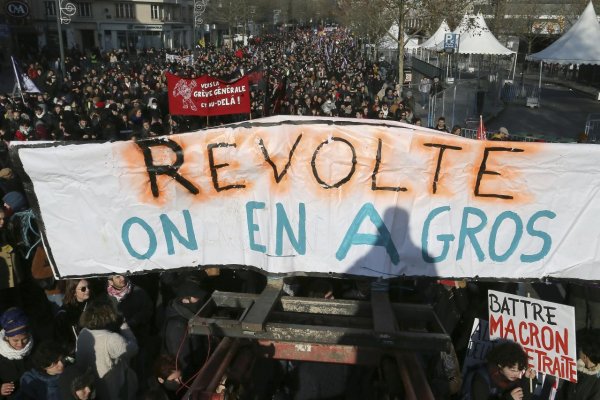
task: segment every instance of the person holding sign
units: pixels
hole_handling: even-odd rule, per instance
[[[535,386],[530,380],[535,378],[535,371],[528,367],[528,357],[521,345],[512,341],[506,341],[496,345],[487,355],[487,363],[475,367],[467,372],[464,380],[462,400],[526,400],[531,398],[531,388]]]
[[[593,330],[586,330],[578,331],[577,336],[578,359],[577,362],[577,383],[569,382],[564,387],[559,393],[557,398],[561,400],[600,400],[600,330],[597,329]]]

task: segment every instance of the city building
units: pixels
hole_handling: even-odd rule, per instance
[[[132,52],[145,48],[170,48],[191,47],[194,39],[193,0],[122,0],[118,1],[104,0],[85,1],[65,0],[6,0],[0,16],[0,45],[14,54],[31,54],[44,48],[51,52],[58,51],[58,20],[62,17],[64,22],[60,25],[66,49],[74,48],[87,49],[98,47],[102,50],[125,48]],[[10,15],[24,11],[23,15]]]

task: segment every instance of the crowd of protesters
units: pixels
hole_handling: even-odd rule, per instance
[[[54,278],[21,183],[13,171],[4,145],[0,154],[0,192],[3,202],[0,224],[0,399],[181,399],[218,343],[219,338],[187,334],[187,324],[214,290],[261,293],[267,278],[251,270],[182,271],[60,280]],[[438,79],[425,77],[419,86],[419,100],[408,90],[402,91],[394,78],[397,74],[390,65],[366,61],[354,38],[342,29],[326,33],[302,30],[255,38],[246,46],[235,49],[197,48],[192,63],[166,62],[166,52],[151,50],[133,56],[124,51],[107,52],[71,50],[63,75],[54,63],[40,55],[22,66],[29,79],[40,89],[40,94],[0,95],[0,134],[4,143],[16,140],[124,140],[179,133],[206,127],[206,118],[170,116],[165,71],[192,78],[206,73],[227,81],[251,74],[251,114],[212,118],[211,125],[277,114],[329,116],[391,120],[420,125],[428,92],[442,90]],[[393,301],[431,303],[454,344],[454,351],[422,356],[423,366],[436,399],[533,399],[523,382],[536,374],[527,367],[527,356],[517,343],[500,344],[477,369],[463,377],[460,372],[474,318],[487,319],[487,288],[516,293],[523,290],[523,284],[393,279],[389,289]],[[251,399],[382,399],[378,372],[357,367],[275,362],[267,365],[258,363],[250,383],[238,398]],[[579,353],[578,384],[560,382],[558,397],[569,400],[600,399],[600,291],[599,287],[540,283],[528,285],[528,292],[547,301],[568,302],[576,307]],[[350,279],[288,278],[284,286],[285,295],[357,300],[370,299],[370,283]],[[442,116],[432,128],[448,132]],[[185,56],[191,53],[180,50],[176,55]],[[388,381],[387,393],[395,391]]]
[[[0,135],[6,140],[117,140],[177,133],[200,128],[206,125],[206,118],[173,116],[169,114],[165,71],[192,78],[206,73],[229,82],[246,74],[251,77],[251,115],[220,116],[209,121],[211,125],[278,114],[332,116],[394,120],[421,125],[420,115],[426,104],[418,102],[409,89],[403,92],[394,79],[396,72],[390,65],[368,62],[353,37],[344,30],[315,35],[310,29],[291,32],[253,39],[247,46],[237,49],[207,47],[196,49],[192,63],[167,61],[166,50],[148,50],[134,56],[122,50],[105,53],[94,51],[84,54],[74,47],[66,59],[66,74],[60,74],[53,63],[43,57],[23,64],[22,69],[41,92],[37,94],[26,93],[21,97],[1,96],[0,101],[2,120]],[[168,50],[173,55],[186,56],[188,52]],[[434,83],[430,90],[440,90]]]

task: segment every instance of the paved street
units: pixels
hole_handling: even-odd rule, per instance
[[[577,138],[584,130],[587,116],[591,113],[600,113],[600,102],[591,97],[561,86],[543,83],[540,108],[531,109],[519,104],[508,105],[498,116],[490,121],[485,127],[493,132],[503,126],[507,128],[512,135],[543,135],[547,137],[568,138]]]

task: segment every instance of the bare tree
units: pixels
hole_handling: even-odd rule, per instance
[[[493,8],[493,16],[490,20],[490,27],[496,34],[515,35],[527,44],[527,54],[531,53],[534,42],[542,38],[556,37],[564,33],[577,19],[590,0],[577,0],[542,3],[525,0],[495,0],[492,2]]]
[[[474,0],[340,0],[341,8],[357,7],[358,13],[350,14],[353,19],[350,26],[364,26],[371,23],[373,26],[363,29],[378,35],[384,32],[390,37],[389,28],[393,25],[398,25],[398,37],[391,37],[398,43],[398,83],[404,83],[404,47],[412,36],[429,31],[432,32],[444,18],[451,23],[459,20],[462,15],[471,7]],[[411,32],[405,35],[408,20],[418,21],[418,24],[412,24]]]
[[[207,13],[206,20],[215,23],[227,26],[228,33],[230,38],[232,37],[232,30],[237,27],[242,17],[241,11],[247,8],[247,0],[212,0],[207,8],[206,13]]]
[[[348,27],[359,37],[365,39],[368,44],[377,46],[386,34],[393,21],[385,7],[385,0],[372,0],[368,1],[362,0],[345,0],[340,3],[341,14],[340,12],[340,19],[343,24]]]
[[[256,18],[263,23],[271,25],[278,24],[306,25],[312,21],[314,23],[319,23],[327,21],[333,21],[337,19],[338,11],[335,0],[248,0],[256,6]],[[275,19],[274,14],[278,16]]]

